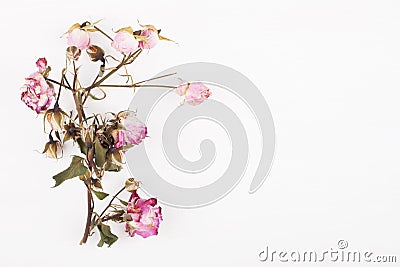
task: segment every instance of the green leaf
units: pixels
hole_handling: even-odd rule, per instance
[[[95,162],[98,167],[103,167],[103,166],[106,161],[106,154],[108,149],[103,147],[100,142],[99,139],[96,139],[94,143],[95,147]]]
[[[55,187],[59,185],[63,182],[69,179],[70,179],[84,175],[88,171],[87,167],[82,163],[84,159],[78,156],[73,156],[72,161],[69,167],[65,170],[56,175],[53,176],[53,180],[54,179],[56,183],[53,187]]]
[[[122,205],[127,206],[128,204],[128,202],[124,201],[119,198],[118,199],[121,203]]]
[[[111,229],[110,226],[106,225],[105,225],[101,223],[97,226],[100,234],[100,238],[101,238],[97,245],[98,247],[102,247],[104,244],[104,243],[108,245],[108,247],[109,247],[118,240],[118,237],[115,235],[111,233]]]
[[[105,171],[116,172],[117,172],[121,171],[122,167],[111,162],[112,161],[107,160],[105,167]]]
[[[76,140],[78,141],[77,142],[80,148],[81,153],[85,154],[85,156],[87,152],[87,148],[85,142],[82,142],[84,141],[80,138]]]
[[[107,193],[93,190],[92,191],[99,200],[103,200],[105,198],[110,194]]]

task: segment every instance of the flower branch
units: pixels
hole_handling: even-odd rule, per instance
[[[36,63],[37,70],[28,77],[22,88],[21,99],[26,105],[38,114],[43,114],[43,124],[45,133],[47,124],[51,128],[43,153],[51,158],[58,159],[63,156],[64,148],[70,143],[76,144],[79,149],[72,157],[70,165],[64,170],[53,176],[56,187],[69,180],[79,178],[83,183],[86,189],[87,209],[84,231],[80,244],[85,244],[96,227],[100,236],[99,246],[106,244],[110,246],[119,238],[111,232],[111,227],[104,223],[110,221],[124,224],[126,232],[131,236],[139,235],[145,238],[157,234],[162,218],[161,210],[155,198],[143,199],[138,195],[139,183],[132,178],[127,179],[124,187],[114,194],[106,207],[99,214],[94,210],[95,204],[95,197],[101,201],[110,195],[103,191],[102,181],[106,176],[106,172],[118,172],[123,168],[125,161],[125,152],[141,144],[147,136],[147,126],[137,118],[135,111],[123,110],[117,113],[109,112],[86,116],[84,107],[90,96],[93,100],[100,101],[107,97],[103,88],[146,88],[155,87],[176,89],[176,93],[184,98],[184,102],[193,105],[198,105],[207,99],[211,94],[208,88],[201,83],[192,83],[186,82],[178,85],[148,84],[148,82],[177,74],[168,74],[133,83],[133,79],[127,67],[135,61],[144,50],[152,49],[157,45],[159,40],[172,40],[159,35],[160,30],[151,25],[140,25],[142,29],[134,30],[129,26],[118,30],[113,38],[97,26],[97,22],[74,23],[66,33],[68,47],[65,49],[66,65],[62,72],[61,81],[49,78],[50,69],[45,58],[39,58]],[[89,86],[83,87],[79,79],[83,74],[75,65],[85,51],[90,60],[95,64],[100,63],[98,72]],[[116,55],[106,55],[101,47],[92,43],[92,34],[100,34],[105,36],[122,59],[118,60]],[[60,97],[63,90],[71,92],[75,108],[66,112],[61,108]],[[119,72],[123,68],[124,72],[123,76],[128,78],[126,84],[103,84],[106,80]],[[129,201],[123,201],[117,197],[125,190],[131,193]],[[100,97],[95,96],[90,92],[95,89],[100,89],[104,95]],[[108,66],[107,57],[119,63],[114,66]],[[54,89],[54,84],[59,86],[57,95]],[[67,74],[72,75],[72,83],[67,78]],[[122,205],[113,203],[118,198]]]

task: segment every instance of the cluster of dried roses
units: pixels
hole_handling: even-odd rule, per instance
[[[66,52],[67,60],[59,81],[49,78],[50,69],[45,58],[39,58],[36,63],[38,70],[29,76],[22,88],[21,100],[30,108],[38,114],[44,114],[44,124],[50,126],[49,139],[43,152],[51,158],[57,159],[63,156],[63,147],[70,141],[79,145],[81,155],[74,155],[68,168],[53,177],[56,186],[71,178],[80,178],[87,188],[87,219],[84,234],[80,244],[84,244],[95,228],[99,231],[101,237],[98,247],[104,244],[111,245],[119,238],[112,233],[109,225],[104,223],[108,221],[123,223],[130,236],[139,235],[145,238],[152,235],[157,235],[159,225],[162,219],[161,209],[157,204],[156,198],[141,199],[137,193],[139,183],[132,178],[127,180],[124,187],[114,195],[104,210],[100,213],[94,212],[94,202],[93,195],[102,200],[109,195],[103,191],[102,182],[105,172],[116,172],[120,171],[124,162],[124,155],[127,150],[141,143],[147,134],[147,126],[136,117],[136,113],[132,111],[122,111],[118,113],[106,112],[110,115],[94,114],[86,117],[84,106],[89,98],[96,100],[104,99],[106,95],[104,88],[115,87],[138,88],[142,86],[142,82],[134,83],[125,66],[132,64],[144,49],[151,49],[156,46],[159,40],[170,40],[160,35],[160,30],[151,25],[140,25],[142,29],[135,31],[130,27],[123,28],[117,31],[113,39],[93,23],[86,22],[82,24],[75,24],[66,32],[68,45]],[[183,97],[185,102],[192,105],[197,105],[201,103],[211,95],[210,91],[203,83],[183,83],[177,86],[165,86],[176,89],[176,93]],[[75,65],[81,56],[82,51],[86,51],[92,62],[100,62],[99,71],[92,84],[84,87],[79,80],[79,68]],[[111,46],[121,54],[121,59],[106,54],[102,48],[92,43],[91,35],[100,33],[111,41]],[[75,105],[75,110],[67,112],[62,109],[59,102],[60,94],[65,91],[72,95]],[[115,85],[103,83],[111,76],[117,73],[120,69],[124,69],[124,76],[128,77],[127,83]],[[126,189],[132,194],[127,203],[117,196]],[[99,90],[104,96],[98,97],[93,94],[93,90]],[[116,66],[108,66],[108,59],[112,59]],[[54,85],[58,85],[58,94],[54,90]]]

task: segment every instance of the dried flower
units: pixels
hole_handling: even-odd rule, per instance
[[[111,134],[114,140],[114,147],[118,148],[123,147],[135,145],[139,145],[146,136],[147,134],[147,126],[136,117],[136,113],[131,111],[122,111],[117,116],[119,120],[118,129],[113,131]]]
[[[138,42],[133,34],[133,31],[131,27],[126,27],[128,28],[123,28],[119,30],[115,36],[113,41],[111,45],[114,48],[118,51],[127,55],[134,52],[138,49]]]
[[[38,113],[47,109],[50,105],[55,94],[54,89],[51,84],[47,83],[47,82],[41,73],[35,72],[26,79],[26,83],[22,87],[21,100],[30,108]]]
[[[140,35],[145,37],[145,39],[139,41],[139,47],[143,49],[150,49],[156,46],[157,45],[159,40],[158,31],[154,31],[153,29],[146,29],[142,31]]]
[[[36,65],[38,68],[38,72],[42,74],[43,73],[44,73],[47,68],[47,62],[46,58],[40,58],[36,61]]]
[[[101,47],[94,45],[92,45],[88,47],[86,51],[90,58],[93,62],[102,61],[103,63],[105,62],[105,58],[104,57],[105,53],[103,49]]]
[[[76,140],[80,137],[81,133],[81,129],[78,127],[72,122],[71,122],[68,124],[64,125],[65,134],[64,137],[63,141],[64,143],[69,140]]]
[[[55,131],[62,132],[64,126],[65,118],[68,115],[60,108],[56,102],[55,108],[47,110],[44,116],[44,119],[47,120],[50,125],[51,129]]]
[[[70,46],[74,46],[81,50],[83,50],[89,47],[91,43],[90,34],[87,30],[82,28],[75,25],[73,25],[67,33],[67,44]]]
[[[211,96],[211,92],[203,83],[199,82],[195,82],[193,83],[188,83],[182,84],[177,87],[177,91],[178,95],[183,96],[185,97],[185,101],[189,104],[194,106],[200,104],[206,99]]]
[[[108,150],[106,156],[107,156],[107,160],[119,166],[121,166],[123,163],[124,165],[125,156],[122,149],[117,148],[113,147]]]
[[[139,187],[139,182],[134,179],[135,178],[130,178],[126,180],[125,184],[125,188],[127,191],[132,193],[132,192],[136,191]]]
[[[58,159],[62,157],[62,147],[61,142],[57,141],[54,141],[50,134],[50,139],[48,143],[46,143],[45,147],[42,153],[46,153],[48,157],[55,159]]]
[[[136,234],[146,238],[153,235],[157,235],[159,226],[162,220],[161,207],[157,206],[157,199],[153,198],[147,199],[143,199],[139,197],[136,191],[133,191],[127,206],[127,214],[126,233],[127,231],[132,238]]]
[[[66,50],[66,54],[67,58],[74,61],[78,60],[81,54],[81,50],[79,49],[75,46],[69,46]]]

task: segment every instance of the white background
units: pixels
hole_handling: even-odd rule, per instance
[[[0,191],[1,214],[0,231],[1,261],[3,266],[106,266],[110,264],[136,266],[263,266],[271,264],[258,262],[258,254],[268,244],[272,249],[325,251],[335,247],[339,239],[347,239],[352,250],[369,250],[381,255],[397,255],[400,240],[398,208],[400,197],[400,107],[399,103],[400,89],[400,1],[198,1],[64,1],[49,1],[10,1],[2,3],[0,21],[1,45],[1,168]],[[42,117],[37,117],[19,101],[20,88],[26,76],[35,70],[35,60],[45,55],[53,68],[52,77],[56,78],[64,59],[65,39],[59,38],[73,23],[106,18],[100,25],[107,31],[129,25],[137,26],[136,20],[162,27],[164,35],[178,41],[180,46],[164,43],[141,58],[132,70],[137,80],[147,78],[171,66],[194,61],[207,61],[227,65],[247,75],[260,89],[272,111],[276,127],[277,152],[270,176],[254,196],[247,193],[252,173],[245,176],[237,188],[221,201],[203,208],[188,210],[164,207],[164,221],[161,226],[159,236],[146,239],[126,237],[123,229],[115,230],[121,238],[111,249],[95,247],[99,236],[93,236],[86,246],[78,246],[84,227],[86,200],[84,188],[78,180],[69,181],[55,189],[50,188],[53,184],[51,176],[67,166],[67,160],[51,161],[36,151],[43,149],[46,137],[42,130]],[[109,99],[103,110],[128,107],[133,91],[109,92]],[[119,175],[113,175],[105,182],[110,191],[130,175],[127,171]]]

